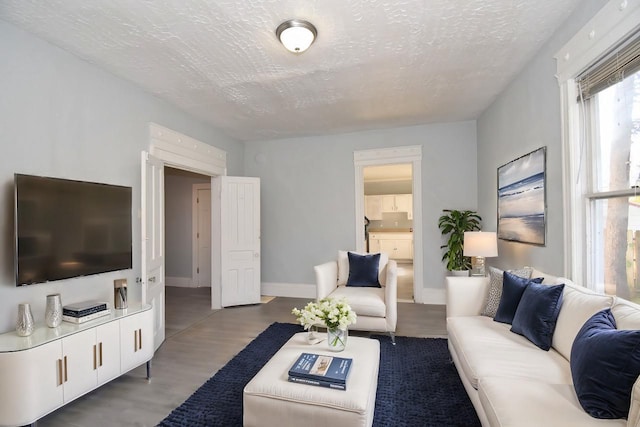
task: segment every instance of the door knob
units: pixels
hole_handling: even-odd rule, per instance
[[[156,281],[156,277],[154,276],[152,277],[151,277],[147,280],[150,282],[154,282]]]

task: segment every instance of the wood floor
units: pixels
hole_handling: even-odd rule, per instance
[[[295,322],[290,312],[293,307],[303,307],[307,299],[277,298],[264,304],[211,311],[209,289],[167,288],[166,327],[166,340],[156,353],[152,363],[152,377],[150,381],[146,380],[144,366],[136,369],[67,405],[40,420],[37,426],[93,427],[110,426],[155,426],[173,409],[178,406],[270,324],[274,322]],[[421,337],[446,337],[445,306],[399,303],[397,335]]]

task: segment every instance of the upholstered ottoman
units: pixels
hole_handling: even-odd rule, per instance
[[[374,413],[380,354],[379,341],[372,339],[356,337],[348,337],[346,349],[339,353],[332,353],[326,349],[326,341],[315,345],[309,345],[306,341],[306,333],[298,333],[291,338],[271,359],[246,386],[243,393],[243,426],[280,427],[292,425],[300,425],[306,427],[318,427],[323,426],[340,427],[371,426]],[[288,381],[288,370],[303,352],[332,355],[353,359],[345,391],[304,384],[292,383]]]

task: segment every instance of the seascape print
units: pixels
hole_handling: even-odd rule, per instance
[[[546,146],[539,149],[498,168],[498,237],[502,239],[540,245],[545,245],[545,164]]]

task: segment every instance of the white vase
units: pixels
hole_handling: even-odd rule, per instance
[[[29,303],[23,303],[18,305],[18,315],[16,325],[16,332],[18,336],[24,337],[28,336],[32,334],[34,329],[34,320],[31,311]]]
[[[62,318],[62,307],[60,294],[53,294],[51,295],[47,295],[45,315],[45,321],[48,327],[53,328],[57,327],[61,324]]]
[[[348,335],[348,329],[342,330],[338,328],[327,328],[327,342],[329,350],[337,352],[343,351],[345,349]]]

